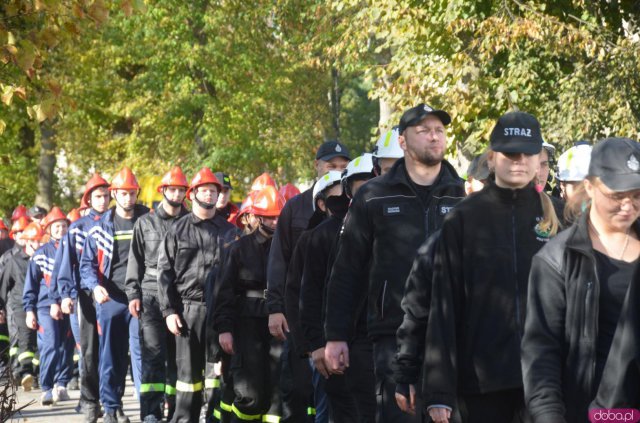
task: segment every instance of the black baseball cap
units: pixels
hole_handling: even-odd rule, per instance
[[[215,175],[218,180],[221,183],[222,187],[231,190],[233,189],[230,181],[230,177],[229,175],[222,172],[215,172]]]
[[[510,153],[539,154],[542,148],[543,142],[539,121],[532,115],[525,112],[516,111],[507,113],[499,118],[490,136],[490,149],[497,152]]]
[[[640,189],[640,144],[636,141],[626,138],[607,138],[597,143],[593,148],[591,154],[591,160],[589,166],[588,176],[599,177],[602,182],[611,190],[617,192],[622,192]]]
[[[483,153],[474,157],[469,166],[467,172],[467,177],[472,177],[473,179],[481,181],[489,179],[490,170],[489,172],[487,157],[487,153]]]
[[[437,110],[428,105],[422,103],[405,111],[401,117],[398,129],[401,135],[408,127],[416,126],[425,118],[430,115],[433,115],[439,118],[445,126],[450,124],[451,118],[449,114],[442,110]]]
[[[35,205],[29,209],[27,213],[29,217],[38,219],[42,218],[47,215],[47,210],[42,207]]]
[[[347,147],[343,144],[339,142],[334,140],[335,141],[327,141],[322,144],[318,149],[316,155],[316,159],[319,160],[328,161],[336,157],[343,157],[347,159],[347,160],[351,160]]]

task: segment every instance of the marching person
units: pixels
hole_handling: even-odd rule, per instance
[[[108,209],[110,197],[108,189],[110,183],[96,172],[86,183],[81,202],[90,206],[86,215],[70,225],[66,234],[61,240],[57,250],[49,289],[51,298],[60,298],[60,306],[63,313],[69,315],[72,329],[76,344],[80,346],[80,407],[84,415],[86,423],[96,423],[101,411],[99,401],[100,397],[99,386],[99,341],[98,337],[95,305],[90,291],[81,287],[80,266],[80,260],[88,231]]]
[[[554,239],[534,257],[529,278],[529,291],[526,322],[522,344],[522,367],[527,405],[534,422],[583,422],[588,420],[588,406],[596,395],[600,381],[605,378],[600,393],[609,388],[608,397],[613,398],[630,385],[626,376],[630,368],[618,361],[620,356],[613,356],[608,365],[612,373],[605,374],[605,365],[613,344],[617,348],[638,343],[635,338],[613,340],[619,321],[621,334],[630,322],[620,317],[629,284],[639,280],[640,232],[640,143],[624,138],[608,138],[593,146],[587,177],[577,189],[568,206],[579,216],[573,226]],[[618,403],[606,399],[603,405],[610,406]],[[581,212],[586,201],[587,208]]]
[[[307,228],[313,212],[313,187],[287,201],[281,215],[273,239],[269,257],[267,275],[267,303],[269,310],[269,326],[271,334],[281,340],[286,340],[290,326],[298,325],[297,321],[292,322],[285,315],[285,291],[288,269],[295,246],[300,236]],[[302,421],[304,415],[313,414],[313,410],[309,409],[308,403],[312,393],[310,368],[306,358],[301,357],[297,352],[298,346],[292,345],[289,339],[283,346],[283,357],[284,369],[282,373],[283,403],[283,422]],[[317,149],[314,165],[318,178],[333,170],[343,171],[350,160],[349,151],[345,146],[337,141],[326,141]]]
[[[10,335],[15,329],[9,329],[10,322],[8,318],[8,311],[6,307],[7,300],[6,296],[8,287],[4,287],[0,278],[0,349],[2,356],[0,361],[8,365],[10,365],[14,358],[17,358],[17,347],[15,343],[18,339],[12,339]],[[21,240],[20,234],[29,223],[29,218],[25,215],[13,221],[9,233],[8,241],[11,241],[11,247],[0,255],[0,276],[4,268],[14,254],[18,253],[24,248],[25,242]]]
[[[331,373],[343,373],[349,365],[349,349],[348,342],[356,316],[355,312],[363,291],[368,293],[368,335],[372,339],[378,397],[377,419],[381,421],[407,422],[420,420],[401,411],[395,400],[395,387],[391,366],[396,350],[395,334],[402,321],[403,313],[400,306],[405,282],[418,248],[430,234],[439,228],[445,215],[464,195],[463,182],[449,163],[444,158],[446,147],[446,126],[452,121],[447,112],[421,104],[404,112],[399,125],[399,142],[404,152],[404,158],[399,159],[387,173],[364,184],[353,199],[339,241],[337,257],[331,271],[328,287],[325,332],[327,343],[324,353]]]
[[[563,200],[569,201],[588,173],[589,166],[592,148],[586,141],[581,141],[576,143],[559,157],[557,166],[558,170],[556,178],[559,182],[560,188],[560,195]]]
[[[222,185],[222,189],[218,197],[216,205],[216,213],[231,223],[235,223],[237,216],[239,212],[239,208],[230,200],[232,187],[229,175],[222,172],[216,172],[215,175]]]
[[[29,261],[39,247],[43,232],[39,224],[32,222],[23,227],[16,227],[17,245],[23,245],[17,252],[10,256],[0,275],[0,298],[2,302],[0,306],[7,318],[12,348],[16,348],[13,352],[13,371],[15,379],[19,381],[24,391],[30,391],[34,384],[35,369],[33,361],[37,347],[36,331],[28,327],[26,323],[27,315],[23,308],[22,301]],[[27,222],[27,217],[20,217],[16,223],[22,225]]]
[[[141,361],[138,319],[133,318],[129,310],[125,287],[127,266],[134,225],[137,220],[150,210],[146,207],[136,203],[140,187],[134,174],[128,167],[123,167],[114,177],[108,189],[116,205],[108,210],[88,232],[85,242],[80,263],[81,287],[92,292],[96,305],[96,312],[99,340],[100,399],[105,411],[103,421],[107,423],[128,423],[130,419],[122,412],[122,403],[128,367],[128,355],[130,351],[134,382],[136,393],[140,392]]]
[[[172,417],[175,405],[176,362],[174,338],[167,328],[161,312],[158,297],[157,267],[159,247],[169,227],[178,219],[188,213],[183,204],[188,186],[187,180],[180,167],[176,166],[164,175],[157,190],[163,195],[163,199],[152,213],[146,214],[138,219],[133,228],[133,238],[130,246],[125,285],[130,314],[139,321],[142,367],[140,389],[140,412],[141,420],[146,423],[153,423],[161,421],[163,417],[165,393],[169,407],[168,420]]]
[[[54,207],[42,221],[44,227],[43,236],[48,230],[51,240],[35,251],[29,262],[23,295],[23,304],[26,314],[26,323],[29,328],[37,331],[37,341],[40,365],[39,381],[42,392],[41,405],[51,405],[61,401],[70,400],[66,387],[71,378],[73,371],[73,353],[74,343],[70,328],[69,317],[62,318],[62,313],[56,301],[49,296],[49,286],[57,249],[61,238],[66,234],[68,227],[68,221],[66,217],[58,207]]]
[[[272,237],[285,200],[274,187],[268,186],[256,193],[252,207],[252,212],[260,222],[257,230],[250,234],[241,238],[231,245],[218,279],[214,313],[214,326],[219,335],[219,344],[226,353],[231,355],[229,369],[235,393],[232,409],[236,421],[278,421],[281,415],[280,393],[278,388],[280,356],[282,347],[282,341],[271,336],[268,327],[268,313],[265,300],[266,280],[266,266]]]
[[[535,183],[543,141],[539,124],[536,118],[524,112],[509,112],[499,118],[491,134],[488,162],[493,178],[484,189],[459,203],[445,219],[436,249],[422,374],[425,409],[435,423],[450,422],[452,410],[460,414],[463,422],[486,422],[505,423],[530,421],[525,408],[520,365],[520,345],[524,328],[528,274],[532,257],[561,227],[550,196],[536,190]],[[415,264],[430,258],[419,255]]]
[[[213,306],[207,303],[207,280],[214,280],[223,260],[225,244],[234,238],[235,228],[223,218],[216,215],[216,201],[222,185],[209,168],[203,167],[192,179],[186,196],[192,201],[192,211],[179,219],[169,227],[160,247],[158,255],[158,295],[161,311],[168,329],[175,337],[177,362],[176,405],[172,423],[197,422],[203,402],[203,374],[205,370],[207,342],[205,335],[206,331],[207,308]]]
[[[343,422],[373,422],[375,415],[375,397],[371,346],[358,340],[355,325],[350,340],[352,351],[358,351],[364,346],[363,353],[345,375],[332,375],[327,371],[325,360],[325,343],[323,325],[325,316],[326,280],[335,258],[335,249],[342,224],[348,209],[350,199],[365,182],[374,176],[372,158],[371,154],[367,153],[351,161],[341,176],[339,185],[330,185],[320,190],[316,196],[316,207],[322,206],[329,217],[309,232],[307,245],[304,252],[305,257],[300,300],[300,319],[305,338],[310,346],[310,357],[315,368],[314,381],[317,389],[324,389],[327,396],[330,421]],[[363,366],[370,365],[371,380],[367,383],[364,372],[354,373],[358,365]],[[320,186],[331,172],[319,180],[316,187]]]
[[[398,349],[396,355],[394,365],[394,379],[396,383],[396,402],[403,411],[415,415],[416,394],[420,380],[425,344],[425,340],[431,294],[431,280],[433,273],[433,263],[440,232],[439,230],[430,236],[418,251],[417,256],[420,260],[415,260],[413,266],[405,284],[404,293],[401,305],[404,312],[403,322],[398,329],[396,335]],[[467,170],[467,178],[465,182],[465,193],[469,195],[482,190],[489,180],[489,170],[487,162],[487,153],[475,156]]]
[[[378,140],[372,154],[373,156],[374,171],[378,176],[386,174],[393,166],[398,159],[404,157],[404,150],[401,148],[399,140],[400,134],[397,126],[381,135],[381,136]]]

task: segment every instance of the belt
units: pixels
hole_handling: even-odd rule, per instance
[[[267,291],[266,289],[264,290],[246,290],[244,294],[245,297],[250,298],[257,298],[266,299],[267,297]]]

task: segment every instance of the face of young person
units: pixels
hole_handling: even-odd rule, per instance
[[[223,188],[218,197],[217,204],[216,202],[216,207],[219,209],[223,209],[228,203],[230,199],[230,193],[231,195],[229,188]]]
[[[109,205],[110,197],[108,189],[105,187],[98,187],[91,192],[90,199],[90,203],[91,207],[99,213],[104,213],[107,209]]]
[[[138,190],[132,190],[118,189],[113,191],[113,196],[116,201],[117,205],[126,210],[132,209],[136,205]]]
[[[615,192],[611,190],[599,180],[593,181],[585,180],[585,188],[591,200],[591,204],[590,213],[594,213],[599,217],[601,221],[607,222],[614,230],[625,231],[640,217],[640,190],[636,190],[621,192]]]
[[[318,178],[319,177],[323,176],[332,170],[336,170],[341,171],[347,167],[349,160],[341,156],[337,156],[327,161],[323,160],[316,160],[315,165]]]
[[[544,147],[540,153],[539,157],[540,165],[537,176],[538,176],[538,184],[545,185],[548,179],[550,171],[549,162],[549,157],[548,152]]]
[[[522,153],[504,153],[491,151],[489,158],[489,164],[490,168],[494,169],[496,184],[501,187],[515,189],[522,188],[529,184],[536,175],[539,167],[539,154],[533,155],[529,155]]]
[[[53,239],[58,240],[59,240],[67,233],[68,227],[67,221],[63,220],[59,220],[52,223],[50,227],[50,234]]]
[[[186,192],[186,188],[181,186],[167,186],[164,190],[164,194],[170,201],[177,202],[183,202],[185,198]]]

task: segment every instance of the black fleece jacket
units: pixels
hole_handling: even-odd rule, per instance
[[[540,197],[532,185],[516,190],[501,188],[491,181],[483,190],[470,196],[455,207],[444,221],[435,259],[423,370],[423,391],[426,407],[437,404],[443,404],[454,408],[457,394],[486,393],[522,387],[520,359],[520,344],[524,326],[528,277],[532,257],[549,240],[536,228],[543,215]]]
[[[418,249],[428,236],[440,227],[444,217],[464,195],[463,182],[449,163],[443,160],[440,173],[432,187],[429,198],[424,204],[417,194],[407,174],[404,159],[399,159],[387,174],[370,180],[360,188],[353,200],[346,217],[338,246],[338,254],[331,272],[327,294],[327,316],[325,324],[325,336],[328,341],[347,341],[351,333],[362,294],[368,292],[368,334],[372,339],[381,336],[395,336],[404,314],[400,306],[406,280]],[[362,276],[368,274],[368,283]]]
[[[584,422],[588,420],[588,406],[595,396],[599,384],[595,379],[596,347],[598,332],[600,285],[592,244],[588,232],[588,218],[585,212],[572,227],[561,233],[534,257],[529,282],[528,305],[525,332],[522,344],[522,365],[527,406],[535,422]],[[623,367],[608,362],[604,378],[612,377],[619,388],[626,384]],[[620,331],[626,330],[618,328],[612,348],[620,348]],[[632,284],[638,284],[640,275],[637,269]],[[636,221],[635,229],[640,232],[640,225]]]
[[[419,249],[411,271],[405,285],[404,294],[401,305],[404,312],[403,321],[396,334],[397,344],[397,351],[393,368],[396,384],[416,384],[419,379],[425,347],[424,343],[427,327],[431,295],[433,264],[440,233],[439,229],[428,238],[426,242]]]
[[[326,292],[326,280],[332,264],[330,260],[332,250],[335,246],[343,220],[335,216],[331,216],[311,231],[306,251],[300,297],[300,321],[305,340],[309,343],[310,352],[322,347],[327,343],[324,337],[323,324],[325,315],[323,306]]]

